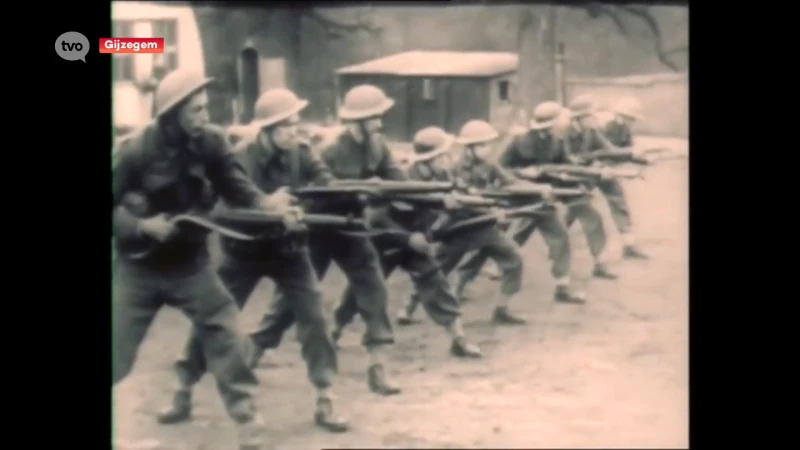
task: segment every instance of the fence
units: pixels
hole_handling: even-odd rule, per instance
[[[666,74],[639,75],[611,78],[571,78],[567,80],[568,100],[582,94],[591,94],[605,107],[610,107],[615,101],[624,96],[632,96],[638,99],[642,104],[645,119],[637,123],[634,132],[640,134],[688,138],[688,117],[689,113],[688,102],[688,73],[664,73]]]

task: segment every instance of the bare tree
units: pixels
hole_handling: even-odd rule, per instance
[[[634,19],[643,24],[651,35],[654,46],[655,55],[663,65],[676,72],[680,69],[669,57],[674,54],[688,51],[688,42],[669,49],[664,49],[663,35],[660,24],[653,14],[649,6],[628,4],[612,5],[597,3],[590,3],[583,5],[566,5],[572,7],[580,7],[586,10],[591,18],[609,17],[621,33],[626,36],[630,36],[627,24],[629,19]]]

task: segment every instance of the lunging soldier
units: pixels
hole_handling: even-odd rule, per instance
[[[326,328],[320,290],[307,248],[298,240],[298,236],[269,236],[257,242],[243,241],[222,237],[223,260],[218,273],[241,309],[246,303],[261,278],[270,277],[282,292],[273,308],[290,312],[297,322],[303,356],[308,366],[308,376],[317,389],[315,423],[330,431],[339,432],[347,430],[346,420],[334,416],[330,390],[337,367],[336,351]],[[237,160],[260,189],[268,193],[279,192],[283,189],[309,183],[324,185],[333,180],[330,172],[304,141],[297,138],[298,113],[309,104],[287,89],[272,89],[263,93],[255,104],[255,118],[251,124],[261,129],[253,139],[240,141],[234,150]],[[193,329],[183,357],[175,364],[180,385],[172,407],[158,417],[161,423],[175,423],[189,419],[191,411],[190,393],[193,385],[200,380],[207,368],[198,331]],[[252,336],[258,348],[277,347],[285,328],[272,333],[262,333]],[[265,337],[274,341],[263,342]]]
[[[608,140],[599,128],[595,114],[597,110],[597,106],[593,98],[587,95],[575,97],[569,106],[571,121],[567,143],[567,149],[571,156],[576,158],[576,162],[581,162],[581,156],[597,150],[613,150],[616,146]],[[623,256],[632,259],[646,259],[646,255],[636,247],[635,240],[631,231],[631,219],[623,188],[618,179],[608,179],[599,181],[598,186],[608,203],[612,218],[623,239]]]
[[[380,236],[372,239],[380,253],[384,275],[387,279],[395,269],[399,267],[409,274],[414,285],[415,293],[410,304],[401,310],[406,315],[398,317],[401,324],[409,323],[409,317],[419,301],[431,319],[437,324],[445,328],[452,339],[450,350],[453,355],[459,357],[477,358],[481,356],[480,348],[466,341],[461,318],[460,304],[450,288],[447,278],[441,271],[431,255],[431,249],[426,233],[444,225],[445,221],[440,219],[440,212],[416,208],[411,205],[393,204],[387,207],[388,221],[394,226],[413,232],[408,242],[398,242],[394,239]],[[410,172],[413,179],[417,173],[424,173],[423,164],[427,164],[435,159],[448,157],[454,138],[438,127],[428,127],[418,132],[414,138],[414,148],[417,155]],[[340,308],[337,312],[337,322],[343,325],[352,321],[355,316],[355,310],[348,308]],[[353,304],[355,292],[349,285],[342,298],[342,305]],[[450,209],[458,204],[454,201],[448,201]],[[443,181],[447,180],[446,173]]]
[[[523,325],[527,321],[508,312],[508,304],[520,292],[523,262],[518,247],[515,242],[505,235],[499,227],[494,226],[462,234],[443,242],[436,250],[435,257],[445,275],[449,274],[469,251],[482,250],[497,264],[501,272],[501,293],[498,305],[494,308],[493,320],[497,325]],[[515,182],[515,177],[487,160],[491,149],[491,144],[500,136],[489,123],[478,120],[470,120],[462,128],[455,142],[465,146],[464,156],[456,164],[452,175],[462,187],[481,189],[504,187]],[[455,218],[468,217],[475,213],[468,211],[456,211],[451,215]],[[434,175],[428,175],[428,179],[432,179]]]
[[[385,368],[387,348],[394,343],[393,331],[387,310],[388,295],[385,285],[378,253],[369,238],[343,235],[336,233],[314,232],[308,237],[312,261],[319,279],[323,279],[333,260],[342,269],[355,295],[348,298],[348,302],[339,305],[335,314],[335,323],[332,335],[335,341],[341,336],[342,317],[349,317],[355,311],[361,316],[367,326],[362,341],[370,356],[370,365],[367,371],[369,388],[378,395],[393,395],[401,392],[400,388],[388,379]],[[379,133],[381,126],[381,117],[394,103],[381,89],[368,85],[360,85],[347,92],[338,115],[347,129],[322,151],[322,158],[337,179],[355,179],[384,178],[394,180],[405,180],[405,176],[392,159],[383,137]],[[292,315],[273,307],[266,314],[256,335],[263,333],[270,334],[291,326],[293,321]],[[312,211],[348,215],[363,215],[363,209],[353,210],[352,202],[341,204],[322,202],[315,202],[310,207]],[[278,290],[277,296],[285,295]],[[258,349],[263,352],[270,347]]]
[[[498,162],[502,167],[511,170],[545,164],[567,164],[562,141],[553,136],[552,130],[554,123],[563,112],[563,108],[556,102],[543,102],[535,108],[528,132],[514,137],[501,154]],[[524,246],[538,228],[549,250],[549,258],[551,262],[551,273],[557,285],[553,300],[564,303],[585,303],[585,294],[573,292],[570,287],[571,249],[567,227],[554,209],[550,214],[543,214],[534,218],[521,220],[511,236],[520,246]],[[459,269],[461,282],[465,283],[475,278],[488,258],[486,252],[479,252],[467,260]],[[593,218],[598,215],[592,212],[586,213],[587,208],[591,209],[591,205],[576,204],[569,207],[568,217],[572,220],[576,217]],[[576,183],[544,178],[538,181],[569,188],[577,187]],[[592,235],[598,248],[601,242],[597,232],[587,233]],[[603,225],[590,224],[589,230]],[[461,291],[465,287],[460,285]]]
[[[155,94],[156,118],[154,122],[124,138],[112,154],[113,202],[112,210],[117,260],[114,284],[113,331],[114,352],[113,383],[118,383],[130,372],[140,345],[158,311],[166,304],[176,307],[189,317],[197,331],[205,357],[214,376],[228,413],[237,424],[241,446],[260,445],[261,423],[254,400],[258,383],[246,360],[246,338],[237,327],[238,308],[209,263],[206,234],[181,234],[169,220],[169,215],[212,209],[217,193],[232,205],[287,212],[290,208],[287,197],[279,195],[266,197],[237,166],[226,144],[224,132],[209,123],[205,88],[212,80],[188,71],[178,70],[166,76],[159,85]],[[149,211],[138,218],[122,204],[123,198],[133,194],[141,196]],[[140,249],[143,244],[152,250],[140,259],[131,250]]]

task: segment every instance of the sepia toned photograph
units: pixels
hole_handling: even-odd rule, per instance
[[[113,1],[113,46],[145,38],[164,39],[148,51],[113,52],[112,247],[113,439],[115,450],[205,450],[647,448],[689,447],[689,190],[688,5],[647,3],[524,3],[473,1],[430,3],[324,3]]]

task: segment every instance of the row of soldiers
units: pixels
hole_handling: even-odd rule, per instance
[[[254,401],[258,383],[253,370],[265,351],[277,348],[285,332],[295,323],[310,381],[316,389],[315,424],[334,433],[348,430],[348,421],[334,413],[331,389],[338,366],[336,344],[344,328],[358,315],[367,324],[362,343],[370,357],[367,378],[369,388],[378,395],[393,395],[402,392],[386,373],[386,351],[394,342],[385,278],[399,267],[411,277],[415,290],[397,320],[408,325],[419,304],[451,336],[451,354],[464,358],[480,358],[481,350],[467,339],[462,325],[460,297],[488,259],[494,260],[502,273],[499,299],[491,319],[496,325],[520,325],[527,322],[508,309],[519,292],[524,268],[520,248],[538,228],[548,244],[556,285],[555,302],[585,303],[585,295],[569,288],[571,250],[566,228],[576,220],[581,221],[595,260],[594,277],[615,279],[603,259],[607,239],[601,215],[587,202],[569,203],[565,219],[556,214],[555,199],[544,193],[548,213],[515,224],[515,228],[492,226],[469,231],[434,244],[436,232],[475,213],[460,207],[457,196],[445,195],[443,209],[421,209],[396,206],[364,209],[322,200],[300,205],[290,192],[300,186],[327,186],[339,180],[455,180],[464,190],[499,188],[520,182],[512,172],[517,168],[554,163],[582,164],[582,154],[599,148],[630,145],[630,122],[639,116],[633,101],[622,106],[607,138],[591,121],[596,107],[590,98],[577,99],[570,105],[567,136],[557,126],[566,109],[550,101],[535,107],[529,130],[514,137],[495,164],[489,156],[500,135],[488,122],[469,120],[455,137],[434,126],[420,131],[414,138],[415,161],[408,171],[400,170],[381,134],[381,119],[395,102],[376,86],[362,85],[349,90],[337,115],[346,128],[319,153],[298,136],[299,114],[309,103],[284,88],[266,91],[257,101],[253,123],[261,132],[230,149],[223,129],[209,123],[207,87],[213,80],[178,69],[162,79],[155,95],[157,114],[153,122],[120,140],[113,153],[113,223],[117,255],[114,280],[114,385],[129,374],[146,331],[163,304],[181,309],[194,324],[184,352],[175,365],[179,385],[169,409],[158,416],[161,423],[177,423],[191,419],[191,390],[207,370],[214,374],[227,411],[236,423],[241,448],[260,448],[264,424]],[[372,238],[329,231],[306,232],[299,242],[295,234],[246,242],[222,236],[223,259],[218,268],[211,265],[206,235],[182,233],[170,217],[187,212],[207,212],[221,208],[250,208],[279,215],[286,229],[297,229],[305,215],[317,212],[367,216],[372,227],[409,231],[400,241],[395,234]],[[246,337],[237,324],[237,314],[263,276],[274,280],[276,292],[257,331]],[[319,284],[334,261],[347,277],[348,285],[335,311],[333,329],[327,327]],[[620,185],[610,178],[600,182],[622,235],[630,237],[630,221]],[[154,250],[141,258],[132,249],[140,242],[158,243]],[[624,255],[634,258],[645,258],[628,237]],[[464,258],[455,290],[446,278]],[[145,200],[146,208],[133,208],[126,200],[132,193]],[[454,143],[464,147],[463,157],[451,165]],[[506,222],[504,209],[495,210],[499,222]],[[578,182],[562,181],[555,186],[575,186]]]

